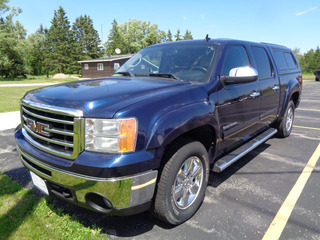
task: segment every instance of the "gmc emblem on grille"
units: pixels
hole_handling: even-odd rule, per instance
[[[45,128],[49,129],[50,127],[50,125],[49,124],[45,124],[40,122],[35,122],[37,121],[27,118],[26,119],[26,126],[33,131],[40,134],[48,137],[50,136],[50,132],[44,130]]]

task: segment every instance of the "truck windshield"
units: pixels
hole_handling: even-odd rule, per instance
[[[180,43],[176,44],[158,45],[146,48],[140,51],[136,54],[122,66],[118,70],[113,76],[130,76],[141,77],[145,76],[166,78],[172,80],[188,81],[202,83],[207,82],[210,76],[216,49],[215,45],[201,44],[184,44]]]

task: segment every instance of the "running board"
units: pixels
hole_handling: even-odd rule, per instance
[[[263,143],[275,134],[277,133],[277,130],[273,128],[270,128],[245,144],[235,150],[227,155],[218,160],[214,165],[212,169],[213,172],[221,172],[235,162],[245,155],[258,146]]]

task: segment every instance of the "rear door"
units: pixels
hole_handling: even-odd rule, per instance
[[[279,79],[276,73],[275,73],[273,65],[271,61],[268,53],[264,47],[260,46],[252,46],[251,49],[253,54],[255,67],[258,71],[258,74],[260,86],[260,94],[261,92],[260,99],[260,122],[264,125],[268,125],[277,117],[279,108],[280,94],[280,86]]]

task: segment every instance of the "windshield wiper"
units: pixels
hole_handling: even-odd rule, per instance
[[[131,72],[116,72],[111,76],[117,76],[117,74],[120,74],[124,76],[129,76],[134,77],[134,73],[133,75]]]
[[[174,79],[180,81],[184,81],[175,75],[170,73],[150,73],[149,76],[160,77]]]

